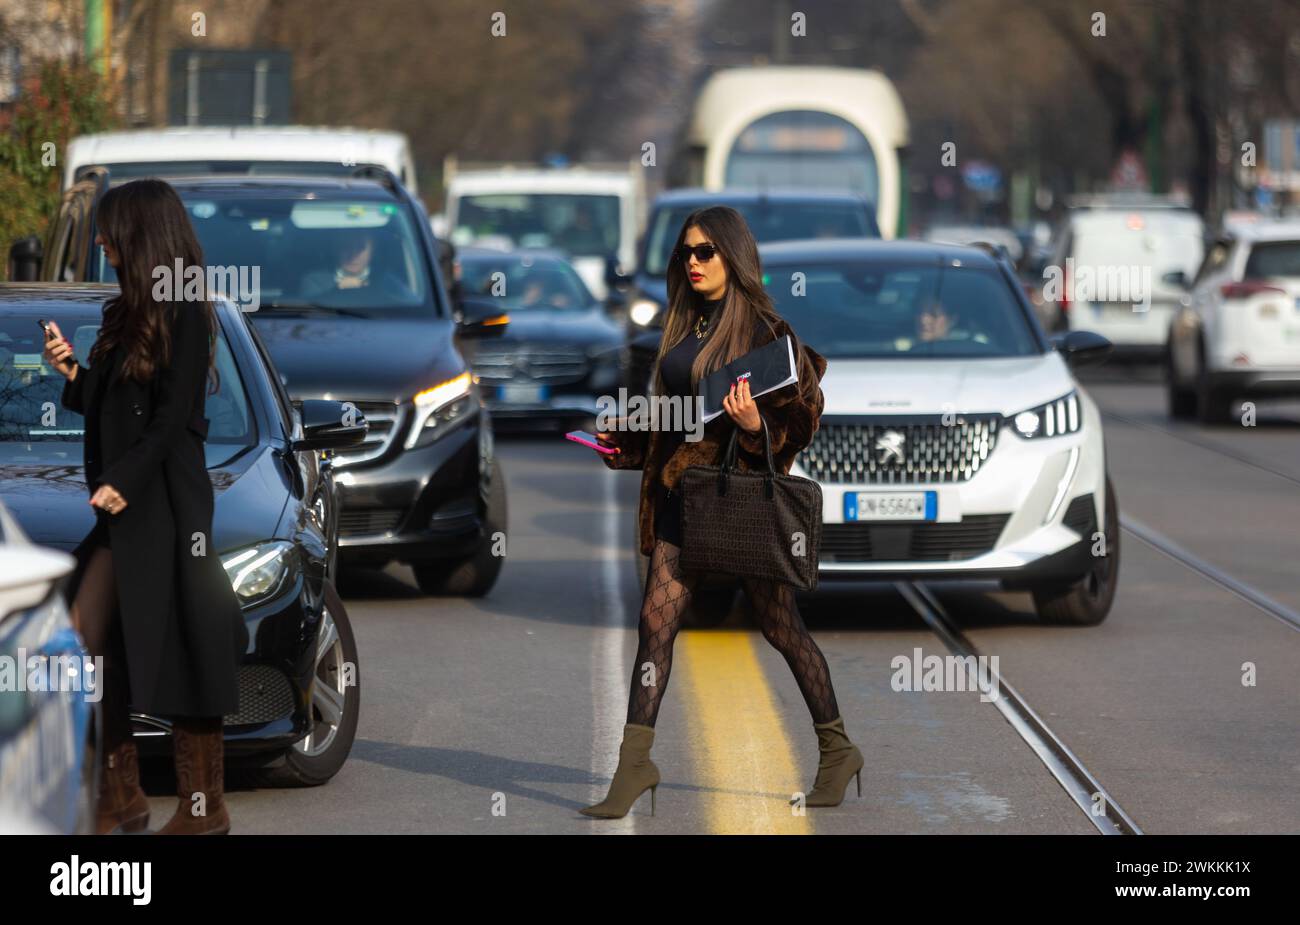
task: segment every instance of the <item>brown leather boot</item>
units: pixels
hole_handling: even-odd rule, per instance
[[[176,813],[157,834],[228,834],[230,827],[230,818],[224,802],[223,785],[223,768],[224,748],[221,716],[200,718],[178,717],[173,722],[173,748],[179,803]],[[203,795],[203,801],[194,800],[199,793]]]
[[[114,834],[140,831],[147,825],[150,811],[148,800],[140,784],[137,748],[129,739],[106,752],[101,773],[99,795],[96,812],[96,834]]]

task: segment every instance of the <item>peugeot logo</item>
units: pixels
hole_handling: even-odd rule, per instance
[[[895,430],[889,430],[876,439],[875,448],[878,454],[878,462],[883,465],[889,462],[891,458],[895,458],[900,466],[906,462],[903,446],[905,442],[905,435]]]

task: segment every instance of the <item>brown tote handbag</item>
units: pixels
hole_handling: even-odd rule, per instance
[[[765,420],[763,426],[767,472],[734,470],[739,429],[733,430],[721,466],[690,466],[682,474],[682,568],[738,577],[779,581],[806,592],[817,588],[818,558],[822,527],[822,493],[817,481],[775,472],[769,434]]]

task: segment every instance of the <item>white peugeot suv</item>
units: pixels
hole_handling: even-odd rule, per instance
[[[1119,516],[1107,469],[1100,413],[1071,373],[1071,366],[1100,361],[1111,349],[1105,337],[1075,330],[1047,340],[1008,263],[987,249],[913,241],[821,240],[760,245],[767,289],[779,311],[803,340],[826,357],[823,416],[812,443],[797,459],[791,473],[815,479],[822,487],[824,524],[820,552],[820,579],[893,580],[997,579],[1005,588],[1031,591],[1040,618],[1051,623],[1097,624],[1107,616],[1115,592],[1119,561]]]
[[[1172,272],[1166,282],[1190,288],[1190,295],[1169,324],[1166,355],[1169,414],[1175,417],[1197,416],[1204,423],[1227,422],[1239,398],[1300,396],[1300,222],[1292,220],[1239,225],[1212,243],[1194,280]]]

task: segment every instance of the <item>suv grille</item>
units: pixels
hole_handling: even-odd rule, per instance
[[[496,385],[514,381],[527,380],[542,384],[563,385],[580,381],[589,374],[589,361],[585,352],[572,348],[539,348],[522,347],[509,351],[481,351],[473,358],[473,368],[483,384]]]
[[[380,457],[387,449],[398,432],[399,407],[396,402],[382,401],[353,401],[352,403],[365,417],[369,425],[368,433],[363,442],[353,446],[335,450],[335,466],[340,468]]]
[[[994,449],[1001,420],[1001,415],[958,416],[954,422],[946,424],[937,416],[925,419],[878,418],[858,423],[824,418],[810,445],[798,457],[799,465],[817,482],[879,484],[914,483],[928,484],[964,482],[973,477]]]
[[[1010,514],[968,515],[961,522],[949,523],[888,524],[858,523],[824,524],[819,555],[823,562],[869,562],[873,561],[936,562],[970,559],[993,550]]]
[[[403,509],[383,508],[343,508],[339,513],[338,532],[340,537],[345,537],[383,534],[397,529],[404,513]]]

